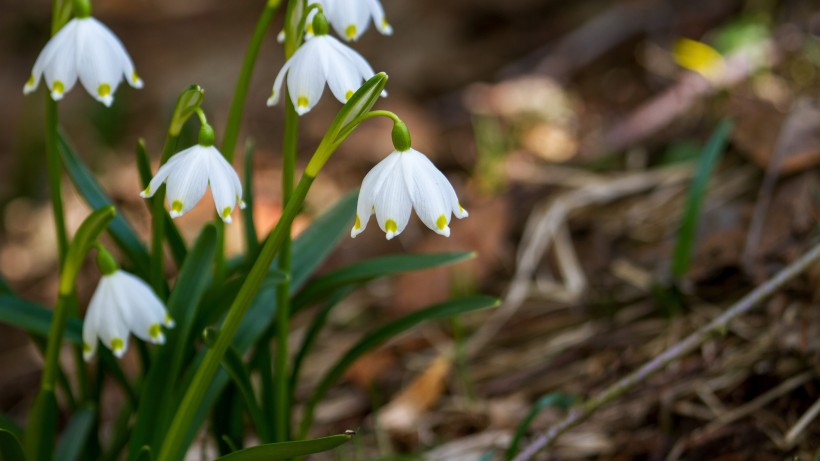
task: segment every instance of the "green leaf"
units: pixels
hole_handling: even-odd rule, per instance
[[[22,427],[15,421],[5,414],[0,413],[0,430],[4,430],[9,432],[19,439],[22,435],[23,431]]]
[[[552,393],[542,397],[535,403],[526,416],[519,424],[516,429],[514,436],[506,452],[506,460],[512,460],[518,452],[518,448],[521,440],[526,433],[535,417],[545,408],[556,407],[566,411],[576,400],[574,396],[562,393]]]
[[[96,415],[94,408],[86,406],[78,410],[72,417],[65,429],[55,452],[55,461],[74,461],[78,458],[85,443],[93,429]]]
[[[476,253],[466,252],[458,253],[404,254],[376,258],[351,265],[315,279],[302,290],[293,301],[293,309],[297,310],[326,297],[340,287],[364,283],[375,278],[448,265],[474,258]]]
[[[15,294],[13,290],[6,280],[2,277],[0,277],[0,294],[10,294],[8,295]]]
[[[672,274],[678,278],[683,277],[689,270],[691,255],[695,242],[701,207],[706,195],[709,180],[725,149],[733,126],[731,120],[723,119],[713,133],[703,150],[697,166],[696,172],[689,190],[680,229],[678,234],[672,262]]]
[[[252,420],[260,437],[264,440],[270,440],[270,435],[269,428],[263,415],[261,408],[257,402],[251,382],[250,378],[250,374],[241,357],[234,347],[229,347],[223,359],[223,366],[233,381],[242,396]]]
[[[0,322],[19,328],[33,335],[44,338],[48,337],[53,311],[40,305],[9,295],[0,295]],[[74,344],[80,344],[82,340],[82,322],[73,316],[67,319],[67,328],[65,332],[65,339]]]
[[[25,461],[26,457],[19,441],[14,434],[4,429],[0,429],[0,461]]]
[[[152,459],[152,452],[150,447],[146,445],[147,446],[142,446],[139,451],[136,458],[136,461],[151,461]]]
[[[24,440],[27,457],[30,461],[50,461],[52,456],[52,449],[57,428],[57,418],[58,408],[53,389],[41,389],[34,401],[27,424]]]
[[[255,226],[254,209],[253,182],[253,160],[254,146],[252,142],[248,140],[245,147],[244,166],[244,181],[243,196],[246,206],[243,213],[244,223],[245,238],[247,249],[247,254],[254,255],[258,253],[259,249],[259,244],[258,237]]]
[[[73,148],[69,144],[64,135],[60,132],[59,137],[60,150],[65,168],[72,182],[80,194],[90,207],[94,209],[112,205],[112,201],[105,193],[90,171],[84,165]],[[122,215],[118,213],[110,225],[108,230],[116,244],[128,258],[134,268],[134,272],[143,277],[147,277],[149,268],[149,258],[146,248],[135,232]]]
[[[241,450],[219,458],[215,461],[269,461],[284,460],[290,458],[328,451],[333,449],[351,440],[352,434],[341,434],[332,436],[316,439],[293,442],[286,442],[261,445]]]
[[[313,414],[316,406],[343,374],[358,358],[392,338],[426,321],[442,319],[465,313],[498,305],[498,299],[486,296],[479,295],[446,301],[412,313],[387,324],[373,331],[366,335],[346,352],[322,378],[307,403],[299,434],[302,438],[307,434],[313,419]]]
[[[192,353],[195,340],[193,327],[200,303],[212,279],[212,268],[217,242],[217,232],[214,224],[209,224],[204,227],[181,269],[167,306],[168,311],[176,323],[175,327],[166,333],[166,344],[156,350],[153,364],[146,377],[142,395],[152,396],[141,400],[137,415],[137,421],[132,438],[132,455],[146,443],[158,440],[169,423],[178,402],[173,400],[173,392],[186,362],[186,357]],[[160,446],[157,442],[151,446]]]

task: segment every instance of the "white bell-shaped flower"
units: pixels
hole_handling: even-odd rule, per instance
[[[297,113],[302,115],[308,112],[317,104],[323,93],[325,84],[329,86],[335,98],[344,104],[358,90],[364,81],[376,74],[364,58],[358,53],[327,33],[327,23],[323,20],[324,26],[316,26],[321,21],[313,21],[317,35],[304,43],[284,65],[276,77],[271,95],[267,102],[268,107],[278,103],[282,84],[286,75],[289,95]]]
[[[386,19],[384,10],[379,0],[325,0],[324,3],[328,3],[326,13],[328,20],[336,32],[348,41],[355,41],[368,29],[371,19],[377,30],[384,35],[392,35],[393,29]]]
[[[57,101],[61,100],[66,92],[73,88],[78,79],[90,95],[107,106],[112,105],[114,92],[124,78],[133,88],[143,88],[143,83],[136,72],[132,60],[119,39],[103,24],[91,16],[72,19],[49,40],[36,60],[30,77],[24,86],[24,94],[28,94],[36,90],[43,76],[52,98]]]
[[[452,186],[444,175],[426,156],[412,148],[402,151],[396,150],[378,164],[365,176],[359,194],[355,222],[351,232],[351,237],[355,237],[365,230],[371,215],[375,214],[379,227],[385,232],[388,240],[399,234],[406,228],[413,207],[424,224],[438,234],[449,237],[450,229],[451,213],[460,218],[468,217],[468,213],[460,204]]]
[[[145,190],[139,194],[145,199],[154,195],[162,183],[166,183],[166,194],[170,209],[170,217],[175,218],[181,216],[194,207],[204,195],[209,183],[217,211],[221,219],[228,224],[232,222],[231,214],[235,206],[245,209],[245,204],[242,198],[242,187],[237,173],[213,145],[204,145],[200,143],[173,155],[158,171]]]
[[[147,343],[164,344],[165,338],[162,327],[171,328],[175,325],[163,304],[148,285],[139,278],[124,271],[117,269],[110,273],[103,275],[91,299],[83,324],[83,356],[86,361],[90,360],[96,353],[98,338],[111,350],[116,357],[121,358],[127,350],[130,332]]]
[[[357,40],[369,27],[371,19],[378,31],[384,35],[392,35],[393,29],[387,20],[382,6],[379,0],[310,0],[309,5],[315,4],[320,5],[330,24],[339,36],[343,37],[348,42]],[[310,38],[314,37],[313,20],[319,10],[311,9],[306,19],[305,37]],[[285,34],[282,30],[276,38],[280,43],[284,42]]]

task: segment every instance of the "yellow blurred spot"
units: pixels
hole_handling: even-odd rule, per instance
[[[161,327],[159,323],[153,323],[149,328],[149,333],[150,337],[154,339],[158,339],[160,337],[161,333]]]
[[[398,227],[396,222],[392,219],[388,219],[385,223],[385,231],[388,233],[395,233],[398,231]]]
[[[165,317],[164,321],[166,325],[169,325],[173,323],[173,321],[172,317],[168,314],[166,314]]]
[[[102,84],[98,86],[98,95],[102,98],[103,98],[110,95],[111,93],[111,88],[109,84],[105,83]]]
[[[381,22],[381,27],[384,29],[386,29],[390,27],[390,25],[386,18],[383,18]]]
[[[675,44],[674,51],[674,56],[675,60],[680,66],[698,73],[708,79],[712,79],[718,76],[722,73],[724,64],[723,56],[716,50],[710,46],[704,43],[686,38],[679,38]]]
[[[123,339],[119,338],[113,338],[111,342],[111,348],[114,353],[121,351],[124,347],[124,343]]]
[[[314,31],[312,23],[309,23],[306,28],[306,32],[311,35],[314,35]]]
[[[65,88],[63,83],[59,80],[55,80],[53,83],[52,87],[52,91],[57,93],[59,94],[63,94]]]
[[[91,352],[91,347],[88,343],[84,342],[83,343],[83,352],[87,354]]]
[[[133,71],[132,74],[131,78],[133,83],[137,83],[140,79],[136,71]]]
[[[307,108],[309,105],[309,101],[307,97],[303,96],[299,96],[297,100],[297,107],[302,108]]]
[[[183,203],[179,200],[174,200],[172,203],[171,207],[172,211],[179,213],[181,213],[184,207]]]
[[[354,92],[353,90],[348,90],[345,95],[345,99],[348,100],[353,96]]]
[[[357,28],[355,24],[350,24],[345,30],[345,34],[349,41],[350,40],[354,39],[357,35]]]
[[[223,219],[227,219],[230,215],[232,210],[231,211],[231,207],[225,207],[222,212],[222,217]]]
[[[443,214],[438,217],[438,218],[436,222],[436,226],[437,226],[439,230],[444,230],[447,226],[447,221],[446,216]]]
[[[35,78],[33,74],[31,74],[25,85],[30,87],[33,86],[35,82]]]
[[[353,228],[357,230],[361,228],[361,222],[360,218],[357,213],[355,219],[354,226],[355,227]]]

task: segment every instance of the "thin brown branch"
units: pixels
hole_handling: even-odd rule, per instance
[[[585,421],[602,407],[612,402],[663,369],[669,364],[692,352],[717,333],[725,331],[730,321],[746,313],[779,290],[787,283],[802,273],[811,265],[820,259],[820,245],[816,245],[800,258],[780,271],[772,278],[748,294],[708,324],[694,332],[653,359],[646,363],[637,370],[618,381],[580,406],[570,411],[567,416],[538,437],[520,452],[512,461],[527,461],[540,451],[555,442],[561,434]]]

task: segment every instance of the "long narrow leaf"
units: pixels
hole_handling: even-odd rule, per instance
[[[210,283],[217,240],[216,228],[212,225],[208,225],[202,231],[181,269],[167,306],[170,315],[174,318],[176,325],[174,329],[168,331],[166,345],[157,349],[152,366],[145,379],[143,394],[152,397],[141,400],[138,410],[137,421],[132,438],[131,451],[132,457],[136,456],[138,450],[150,441],[158,440],[170,418],[176,406],[170,391],[176,388],[177,380],[181,374],[186,356],[192,354],[194,332],[192,328],[194,324],[198,307]]]
[[[106,206],[113,205],[113,201],[108,197],[94,177],[81,161],[61,132],[59,138],[60,151],[64,165],[69,176],[80,194],[92,209],[96,209]],[[109,232],[118,246],[128,258],[132,264],[135,272],[142,276],[148,275],[149,260],[147,250],[133,229],[119,212],[117,214],[109,227]]]
[[[270,440],[269,428],[262,414],[261,408],[258,403],[250,380],[250,374],[247,368],[244,364],[240,355],[235,348],[230,347],[227,351],[223,359],[223,366],[233,381],[242,396],[249,413],[261,439],[266,440]]]
[[[550,407],[557,407],[563,410],[568,409],[575,401],[575,397],[562,393],[552,393],[540,398],[533,406],[525,417],[519,424],[516,429],[514,436],[506,452],[506,459],[511,460],[517,454],[519,445],[521,440],[526,433],[535,417],[543,410]]]
[[[695,174],[690,187],[674,252],[672,266],[672,272],[678,278],[683,277],[689,269],[691,254],[695,242],[701,207],[706,195],[709,180],[724,151],[733,126],[731,121],[724,119],[715,130],[704,148],[699,160]]]
[[[48,337],[53,312],[52,310],[11,295],[0,295],[0,322],[22,329],[33,335],[44,338]],[[82,323],[78,318],[70,317],[67,321],[67,325],[64,338],[74,344],[81,344],[81,337]]]
[[[19,441],[14,434],[4,429],[0,429],[0,461],[25,461],[26,457]]]
[[[447,301],[410,314],[387,324],[366,335],[346,352],[323,377],[305,407],[305,413],[300,430],[300,436],[304,437],[307,433],[312,422],[315,408],[319,402],[344,373],[359,357],[390,339],[426,321],[446,318],[472,311],[497,306],[499,301],[495,298],[480,295]]]
[[[352,435],[348,434],[341,434],[322,438],[293,442],[282,442],[256,446],[241,450],[219,458],[215,461],[271,461],[282,460],[305,455],[329,451],[347,442],[351,439]]]
[[[84,407],[77,411],[72,417],[65,429],[62,435],[55,454],[55,461],[74,461],[78,458],[85,443],[91,433],[94,426],[95,412],[93,408],[89,407]]]
[[[247,250],[247,254],[256,254],[259,250],[259,242],[255,227],[254,206],[253,179],[253,170],[254,146],[252,142],[248,141],[245,146],[244,167],[244,183],[243,196],[246,206],[243,215],[245,238]]]
[[[475,253],[459,253],[405,254],[375,258],[345,267],[318,278],[307,285],[296,297],[293,302],[293,309],[297,310],[321,299],[332,293],[336,289],[343,286],[361,283],[380,277],[437,267],[456,263],[473,258]]]

